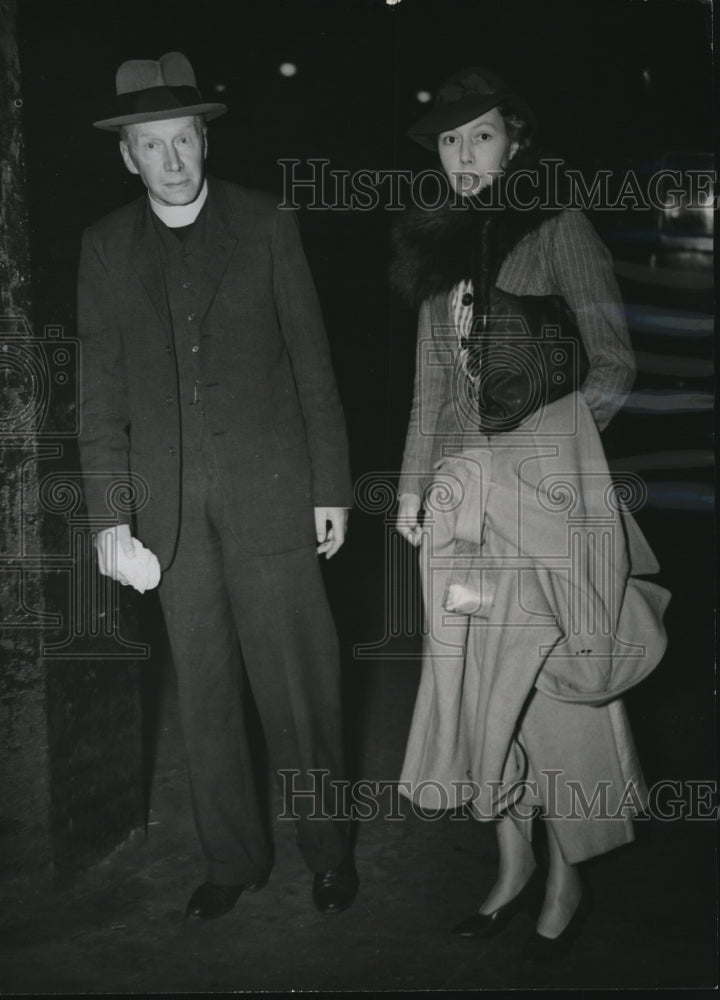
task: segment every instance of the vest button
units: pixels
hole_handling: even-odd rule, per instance
[[[173,446],[172,446],[168,448],[168,451],[170,455],[175,455],[176,453],[176,448]]]
[[[197,353],[199,350],[199,346],[197,345],[193,345],[191,349],[193,353]]]
[[[187,289],[191,287],[191,282],[189,281],[184,281],[182,287],[186,289]]]
[[[167,396],[166,397],[165,402],[168,404],[172,404],[173,402],[173,396],[169,395]]]
[[[170,346],[168,344],[164,349],[165,353],[169,355],[170,354],[172,353],[172,350]]]

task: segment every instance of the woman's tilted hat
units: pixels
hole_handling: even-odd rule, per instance
[[[181,52],[170,52],[155,60],[130,60],[121,64],[116,74],[117,112],[113,117],[94,122],[95,127],[108,130],[117,131],[124,125],[196,115],[202,115],[207,120],[217,117],[228,109],[225,104],[204,102],[198,89],[191,64]]]
[[[485,113],[500,104],[512,99],[514,105],[532,128],[535,123],[534,115],[524,100],[511,90],[504,80],[489,68],[467,67],[456,72],[444,82],[438,90],[433,108],[408,130],[408,135],[422,146],[432,150],[436,150],[436,136],[441,132],[448,131]]]

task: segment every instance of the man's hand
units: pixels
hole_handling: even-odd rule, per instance
[[[422,528],[419,523],[419,512],[421,508],[421,498],[414,494],[400,494],[399,503],[396,519],[396,530],[411,544],[416,547],[420,545],[422,538]]]
[[[140,543],[138,539],[132,537],[129,525],[123,524],[106,529],[98,533],[96,540],[96,547],[98,558],[98,565],[100,573],[113,579],[124,585],[131,585],[141,593],[158,585],[161,574],[159,562],[154,554]]]
[[[98,567],[101,574],[110,577],[124,585],[128,585],[128,580],[118,567],[118,552],[121,552],[125,559],[134,559],[135,555],[129,524],[122,524],[98,532],[96,539],[96,548],[98,559]]]
[[[318,543],[317,551],[319,555],[324,553],[328,560],[340,549],[344,542],[346,532],[348,516],[348,509],[343,507],[314,507],[316,532]]]

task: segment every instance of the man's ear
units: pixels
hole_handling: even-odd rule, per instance
[[[203,159],[205,160],[207,158],[208,146],[207,131],[206,128],[203,132]]]
[[[139,172],[133,160],[128,146],[125,141],[121,140],[119,146],[122,157],[126,167],[131,173],[137,175]]]

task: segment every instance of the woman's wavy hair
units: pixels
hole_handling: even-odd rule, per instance
[[[511,96],[500,103],[497,108],[504,121],[506,130],[511,141],[518,143],[518,149],[512,161],[513,169],[518,169],[535,163],[539,156],[539,150],[536,142],[537,124],[534,114],[522,98]]]

